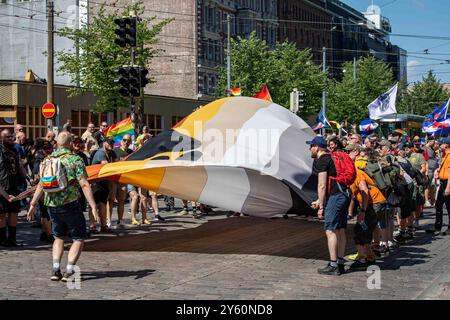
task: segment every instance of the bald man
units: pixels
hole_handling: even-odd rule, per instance
[[[0,131],[0,185],[7,194],[17,196],[20,192],[20,188],[21,180],[24,176],[24,174],[15,145],[12,133],[7,129]],[[18,201],[12,202],[7,201],[4,197],[0,197],[0,246],[15,247],[19,246],[16,240],[16,236],[17,218],[20,211],[20,204]]]
[[[36,204],[44,192],[44,204],[47,208],[52,222],[52,233],[55,240],[53,244],[53,266],[51,278],[52,282],[61,280],[66,282],[73,278],[77,270],[76,264],[84,246],[84,240],[87,236],[86,229],[86,222],[79,202],[80,198],[78,185],[80,186],[92,210],[95,220],[98,221],[97,209],[87,177],[85,165],[81,158],[71,152],[72,137],[70,133],[66,131],[59,134],[57,140],[58,148],[50,156],[60,158],[60,163],[64,166],[66,178],[68,183],[67,187],[56,192],[45,192],[42,183],[39,184],[33,197],[27,217],[29,221],[33,219],[36,209]],[[73,242],[69,251],[68,262],[64,275],[61,274],[60,268],[60,264],[64,250],[64,241],[63,237],[68,235],[69,231]]]

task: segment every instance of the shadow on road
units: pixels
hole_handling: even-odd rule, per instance
[[[85,281],[94,280],[106,278],[123,278],[134,277],[134,281],[148,276],[154,273],[156,271],[151,269],[145,269],[147,270],[129,271],[111,271],[89,272],[83,272],[82,277],[84,282]]]
[[[120,251],[187,252],[213,254],[250,254],[267,255],[311,259],[328,259],[328,251],[322,223],[296,219],[269,219],[250,217],[242,217],[209,221],[196,228],[165,232],[159,232],[137,235],[123,235],[120,239],[112,238],[89,242],[85,244],[85,251],[107,252]],[[348,235],[349,253],[354,251],[351,231]]]

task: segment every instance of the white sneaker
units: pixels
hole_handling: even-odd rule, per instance
[[[424,205],[425,208],[431,208],[434,206],[428,201],[426,201]]]
[[[110,220],[108,220],[106,224],[108,228],[111,228],[112,226],[112,224]]]

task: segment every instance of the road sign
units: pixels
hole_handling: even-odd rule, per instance
[[[53,118],[56,114],[56,108],[54,104],[50,103],[45,103],[42,108],[42,116],[43,114],[44,118],[49,119]]]

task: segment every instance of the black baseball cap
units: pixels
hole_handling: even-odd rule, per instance
[[[310,141],[306,141],[306,144],[310,145],[314,145],[324,149],[327,148],[327,144],[326,140],[322,137],[320,136],[316,136],[313,140]]]

